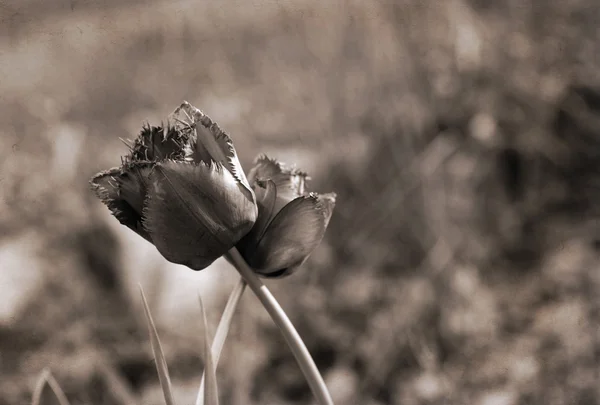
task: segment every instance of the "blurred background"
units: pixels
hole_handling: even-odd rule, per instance
[[[157,321],[179,404],[193,404],[203,364],[198,290],[207,303],[212,334],[237,274],[223,259],[201,273],[166,262],[151,245],[120,224],[89,191],[87,180],[96,172],[118,165],[127,149],[118,138],[135,138],[145,121],[158,126],[184,99],[199,107],[232,136],[246,171],[260,151],[310,172],[313,191],[338,193],[338,202],[325,239],[301,271],[286,279],[267,282],[304,338],[337,404],[362,405],[470,404],[483,405],[600,404],[600,62],[600,6],[593,0],[451,0],[440,2],[372,0],[222,1],[4,0],[0,12],[0,405],[29,404],[35,381],[44,367],[50,368],[74,405],[163,404],[137,286],[143,285]],[[247,291],[235,318],[218,371],[222,404],[314,404],[312,396],[287,346],[256,299]]]

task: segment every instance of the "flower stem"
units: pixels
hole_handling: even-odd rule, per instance
[[[237,270],[248,285],[261,302],[275,323],[279,328],[292,352],[312,391],[317,400],[320,405],[334,405],[323,379],[318,370],[308,350],[295,328],[278,302],[268,289],[251,269],[236,248],[229,250],[229,256]]]

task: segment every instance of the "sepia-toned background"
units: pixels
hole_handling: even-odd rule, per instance
[[[237,274],[223,259],[200,273],[164,261],[154,247],[118,223],[88,189],[88,179],[97,172],[118,165],[127,148],[118,138],[135,138],[144,123],[160,124],[184,99],[198,106],[231,135],[246,171],[261,151],[311,173],[313,190],[338,193],[338,204],[323,242],[300,271],[288,278],[267,282],[305,340],[338,405],[472,404],[477,405],[592,405],[600,403],[600,94],[600,6],[593,0],[449,0],[445,2],[412,0],[185,1],[51,0],[4,0],[0,5],[0,405],[29,404],[34,383],[44,367],[49,367],[74,405],[163,404],[137,286],[143,285],[156,318],[180,405],[193,404],[202,368],[202,329],[197,293],[207,301],[212,334]],[[217,372],[222,403],[235,405],[314,404],[311,394],[287,346],[254,295],[245,293]]]

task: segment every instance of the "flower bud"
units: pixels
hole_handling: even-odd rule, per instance
[[[258,206],[258,218],[252,230],[237,246],[245,260],[257,273],[266,277],[280,277],[292,274],[308,257],[321,241],[331,217],[335,203],[335,193],[323,194],[307,193],[305,184],[308,177],[306,173],[296,170],[285,169],[282,164],[265,156],[257,158],[255,167],[249,172],[249,179],[256,194]]]

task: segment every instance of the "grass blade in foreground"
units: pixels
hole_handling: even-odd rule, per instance
[[[205,405],[218,405],[218,392],[215,365],[213,358],[206,314],[204,306],[201,298],[199,295],[199,301],[201,309],[204,329],[204,348],[205,360],[204,358],[205,366],[204,375],[206,379],[206,385],[204,389],[203,397]],[[201,396],[202,392],[199,393]]]
[[[174,401],[172,395],[172,391],[168,368],[162,349],[156,328],[150,312],[150,310],[141,285],[139,287],[148,324],[149,332],[151,340],[151,344],[155,359],[159,379],[164,396],[166,405],[174,405]]]
[[[49,369],[44,369],[41,374],[33,394],[32,405],[69,405],[69,401],[57,382],[52,375]]]
[[[215,373],[219,361],[222,350],[232,322],[233,316],[243,293],[245,291],[246,283],[241,277],[240,279],[231,293],[229,297],[216,331],[214,340],[212,346],[212,355],[214,363]],[[203,373],[197,398],[196,405],[204,405],[204,396],[205,374]]]
[[[320,405],[333,405],[333,401],[321,376],[313,360],[304,343],[288,317],[275,298],[268,289],[251,269],[236,248],[232,248],[228,253],[237,270],[248,284],[254,293],[259,299],[273,320],[280,330],[298,363],[312,391]]]

